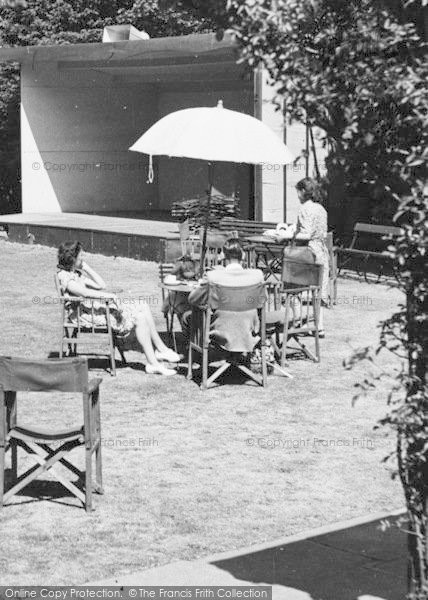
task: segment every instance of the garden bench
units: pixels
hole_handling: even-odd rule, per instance
[[[266,222],[238,219],[231,217],[225,217],[219,222],[218,229],[221,231],[237,231],[239,237],[244,238],[257,235],[262,235],[265,230],[276,228],[277,223],[273,222]]]
[[[338,269],[339,273],[348,264],[352,263],[353,259],[357,258],[357,272],[360,273],[358,263],[361,265],[363,274],[366,281],[369,282],[367,278],[367,269],[371,258],[378,267],[378,275],[377,282],[379,282],[385,267],[388,263],[392,264],[391,256],[387,252],[387,248],[390,241],[401,234],[402,230],[398,227],[369,224],[357,222],[354,227],[352,240],[348,247],[339,247],[336,249],[339,259]]]
[[[225,217],[219,222],[218,229],[221,231],[234,231],[240,239],[244,241],[249,237],[254,236],[262,236],[264,232],[269,229],[275,229],[277,224],[274,222],[265,222],[239,219],[231,217]],[[250,256],[249,252],[252,251],[255,257],[255,265],[258,265],[261,258],[266,262],[266,246],[262,244],[255,244],[246,242],[245,249],[247,251],[248,257]],[[279,253],[283,249],[279,249]]]

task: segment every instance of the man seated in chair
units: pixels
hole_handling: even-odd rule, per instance
[[[189,295],[189,304],[196,306],[202,306],[207,303],[209,284],[215,284],[227,287],[245,287],[263,283],[264,279],[262,271],[258,269],[244,269],[242,265],[244,254],[240,241],[236,238],[231,238],[225,242],[223,249],[225,268],[216,268],[206,273],[206,280]],[[256,308],[238,312],[218,310],[215,314],[211,326],[211,339],[224,349],[230,352],[251,352],[259,339],[256,335],[259,326]],[[184,334],[189,333],[191,317],[190,311],[183,316],[182,324]],[[255,300],[251,299],[250,303]]]

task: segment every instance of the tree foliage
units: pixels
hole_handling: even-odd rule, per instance
[[[379,345],[374,354],[387,350],[403,360],[401,371],[392,374],[394,379],[388,400],[391,410],[383,421],[397,432],[397,463],[408,509],[410,534],[409,541],[412,586],[408,598],[421,600],[428,598],[428,326],[427,314],[428,192],[427,184],[428,146],[428,81],[426,0],[251,0],[216,0],[211,10],[218,13],[217,28],[222,29],[227,20],[240,46],[242,59],[252,67],[263,66],[278,88],[278,101],[284,105],[289,117],[323,128],[328,149],[326,186],[328,190],[339,177],[344,183],[345,197],[361,193],[370,197],[383,222],[389,217],[402,228],[402,233],[390,248],[400,288],[405,293],[405,302],[382,326]],[[374,362],[372,348],[357,352],[349,364],[365,359]],[[196,0],[181,0],[189,10],[206,12]],[[368,378],[361,386],[363,390],[374,385]],[[391,374],[380,373],[378,379]]]
[[[323,129],[330,146],[328,161],[328,176],[331,183],[338,175],[344,178],[346,196],[368,196],[377,210],[381,204],[387,208],[378,218],[384,222],[390,219],[395,211],[394,193],[399,196],[411,189],[401,173],[403,154],[411,148],[417,150],[417,157],[407,163],[413,167],[418,160],[423,172],[427,156],[421,126],[424,116],[420,114],[426,102],[426,64],[415,24],[411,22],[400,22],[389,12],[371,0],[357,0],[347,3],[336,0],[318,2],[290,0],[284,2],[231,2],[231,8],[238,40],[242,47],[243,57],[252,65],[262,64],[279,87],[278,93],[283,101],[289,118],[307,122]]]
[[[428,598],[428,384],[427,380],[428,350],[427,292],[428,202],[427,174],[428,156],[428,66],[423,24],[420,19],[423,2],[360,0],[345,2],[337,0],[229,0],[228,5],[230,23],[236,34],[243,60],[254,67],[262,64],[278,87],[278,93],[290,118],[297,119],[322,128],[329,148],[327,185],[339,174],[343,177],[348,195],[364,190],[377,205],[384,203],[393,208],[394,220],[404,232],[390,248],[400,286],[407,299],[397,313],[383,323],[378,352],[386,350],[402,357],[404,367],[397,375],[389,400],[391,411],[383,422],[393,427],[398,434],[397,454],[399,474],[403,485],[410,519],[410,543],[413,586],[409,598]],[[365,357],[371,360],[369,352],[356,355],[355,360]]]
[[[157,0],[94,0],[90,2],[83,0],[5,0],[0,6],[0,46],[15,46],[69,44],[101,41],[103,27],[111,25],[129,23],[155,37],[182,35],[210,30],[212,24],[208,17],[197,16],[187,9],[164,5]],[[0,160],[1,164],[0,179],[0,212],[14,212],[20,210],[19,139],[19,66],[0,64]]]

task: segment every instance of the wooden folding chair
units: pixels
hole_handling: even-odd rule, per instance
[[[267,384],[266,337],[265,309],[266,295],[263,283],[244,287],[238,287],[222,286],[210,283],[208,287],[208,301],[206,307],[192,307],[192,315],[188,359],[188,370],[187,379],[193,379],[193,351],[198,352],[202,357],[202,376],[201,389],[206,389],[212,385],[219,376],[229,368],[233,366],[240,370],[264,388]],[[227,357],[209,378],[208,376],[209,358],[209,351],[213,349],[220,349],[211,342],[210,337],[211,322],[213,313],[217,311],[243,312],[250,310],[257,310],[260,325],[261,351],[261,364],[262,372],[260,377],[252,371],[243,363],[242,356],[243,352],[230,352],[223,350]]]
[[[174,346],[174,349],[177,353],[177,346],[175,333],[174,328],[174,320],[177,316],[174,310],[174,303],[172,302],[168,304],[168,309],[164,314],[166,323],[167,333]],[[159,276],[161,284],[164,283],[165,277],[173,272],[175,265],[171,263],[159,263]],[[169,292],[162,288],[161,287],[162,301],[163,305],[165,305],[165,302],[168,296]]]
[[[115,348],[118,348],[122,361],[126,366],[127,362],[124,354],[126,343],[126,336],[121,336],[113,332],[111,325],[111,321],[110,306],[112,301],[104,298],[96,299],[72,296],[62,291],[57,273],[55,276],[55,284],[61,307],[61,325],[59,358],[63,358],[64,354],[64,348],[66,347],[69,355],[77,355],[77,345],[82,346],[91,346],[98,345],[103,342],[109,350],[104,353],[96,353],[109,358],[111,369],[111,375],[116,376]],[[94,320],[95,311],[94,304],[96,302],[105,305],[106,319],[106,326],[96,326]],[[91,304],[92,325],[88,326],[81,321],[81,307],[83,302]],[[71,321],[69,308],[72,304],[76,307],[77,321],[75,322]]]
[[[223,232],[221,232],[210,229],[207,233],[206,247],[206,251],[204,265],[204,269],[210,269],[221,264],[224,258],[223,251],[223,247],[229,236]],[[200,230],[200,242],[202,246],[203,232],[202,227]]]
[[[102,494],[101,428],[99,387],[102,380],[98,378],[88,381],[88,366],[86,358],[33,360],[0,356],[0,508],[16,494],[39,476],[48,471],[66,488],[83,503],[87,512],[92,510],[92,491]],[[17,392],[74,392],[82,394],[83,404],[83,425],[70,430],[55,431],[25,427],[17,421]],[[69,452],[79,446],[85,447],[85,471],[81,471],[65,458]],[[18,447],[26,451],[36,464],[18,477]],[[5,492],[5,456],[9,449],[11,454],[12,486]],[[79,478],[80,483],[84,481],[83,490],[65,477],[59,469],[59,464],[66,468]],[[92,478],[94,453],[95,455],[95,483]]]
[[[197,231],[192,230],[188,220],[178,224],[182,252],[183,256],[187,255],[193,258],[200,258],[201,251],[201,247],[200,238]]]
[[[283,258],[281,282],[277,287],[275,293],[275,310],[267,314],[267,326],[270,331],[275,348],[280,357],[280,364],[283,369],[286,364],[288,340],[293,339],[306,356],[315,362],[320,362],[319,323],[323,269],[322,265],[306,263]],[[310,351],[302,339],[313,335],[315,343],[315,353]]]

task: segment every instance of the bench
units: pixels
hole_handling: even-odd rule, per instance
[[[221,231],[233,231],[238,235],[239,239],[244,240],[251,236],[262,236],[266,230],[276,228],[277,223],[273,222],[265,222],[239,219],[231,217],[225,217],[219,222],[218,229]],[[260,259],[267,266],[268,259],[266,255],[266,246],[247,242],[245,248],[248,258],[248,264],[252,263],[256,266],[260,265]],[[282,247],[277,249],[273,246],[270,254],[274,256],[278,255],[278,258],[282,253]],[[253,254],[253,260],[249,257]]]
[[[338,270],[339,274],[344,267],[353,263],[353,259],[357,260],[356,270],[359,275],[361,267],[366,282],[369,282],[367,275],[367,269],[371,258],[378,267],[378,277],[376,282],[378,283],[384,273],[384,269],[387,264],[392,264],[391,256],[386,253],[389,243],[395,238],[403,232],[399,227],[361,223],[357,222],[354,227],[352,240],[348,247],[337,247],[337,254],[339,258],[338,263]]]
[[[237,231],[240,238],[244,238],[257,235],[262,235],[265,230],[276,228],[277,223],[271,222],[265,222],[248,220],[238,219],[231,217],[225,217],[219,222],[218,229],[221,231]]]

